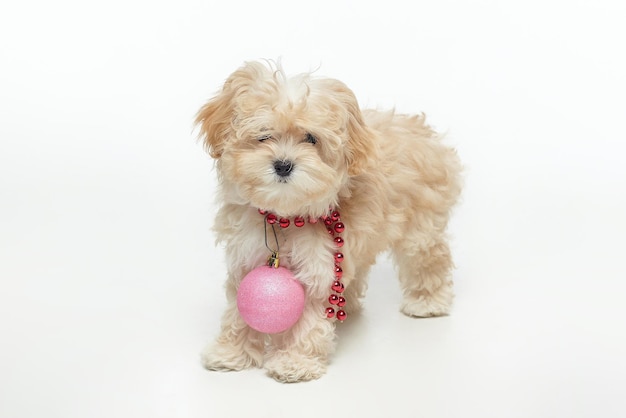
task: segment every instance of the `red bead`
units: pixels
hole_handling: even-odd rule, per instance
[[[341,279],[343,274],[342,268],[336,265],[335,266],[335,276],[337,279]]]
[[[338,304],[339,300],[339,297],[337,295],[333,294],[328,299],[330,304],[334,305]]]
[[[303,217],[299,216],[294,219],[294,223],[296,227],[302,227],[305,223],[305,221]]]
[[[279,220],[279,224],[281,228],[287,228],[290,224],[290,220],[286,218],[282,218]]]
[[[331,307],[327,307],[325,311],[327,318],[331,318],[334,317],[335,314],[335,310]]]
[[[329,227],[327,227],[327,232],[328,230],[329,235],[334,236],[335,233],[333,229]]]
[[[331,226],[333,222],[331,218],[327,217],[326,216],[323,220],[325,225],[327,226]]]
[[[263,215],[267,214],[267,211],[266,210],[258,209],[259,214]]]
[[[337,293],[341,293],[340,294],[344,292],[345,288],[342,282],[340,286],[340,287],[337,291]]]
[[[275,214],[269,213],[266,217],[266,219],[267,223],[271,224],[275,224],[277,221],[277,217]]]
[[[338,311],[337,312],[337,319],[340,321],[344,321],[347,317],[346,311],[340,310]]]
[[[338,233],[342,233],[345,229],[345,225],[341,222],[337,222],[334,226],[334,231]]]
[[[338,211],[333,211],[331,214],[331,218],[333,222],[335,222],[339,221],[340,217],[340,215]]]
[[[317,219],[313,217],[309,217],[308,223],[309,222],[311,224],[315,224],[319,221]]]
[[[339,237],[334,238],[334,240],[337,247],[343,247],[344,243],[344,242],[343,238]]]
[[[342,307],[346,305],[346,299],[343,297],[339,297],[338,300],[337,305],[340,307]]]
[[[343,261],[344,257],[344,256],[341,252],[337,252],[336,254],[335,252],[334,258],[336,263],[341,263]]]
[[[340,292],[342,287],[342,283],[338,280],[335,280],[337,281],[334,281],[331,287],[332,290],[336,292]]]

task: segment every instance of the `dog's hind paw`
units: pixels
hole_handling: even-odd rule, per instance
[[[405,297],[402,303],[400,310],[409,317],[418,317],[422,318],[429,317],[445,316],[449,314],[451,304],[451,300],[445,299],[438,299],[431,297],[420,297],[416,298],[410,297]]]

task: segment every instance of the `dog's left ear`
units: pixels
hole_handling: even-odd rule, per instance
[[[350,116],[349,117],[347,130],[350,138],[347,147],[347,155],[348,171],[349,175],[354,176],[359,174],[366,170],[372,161],[376,152],[375,135],[365,123],[358,105],[355,99],[355,104],[354,108],[349,109]]]
[[[334,97],[340,100],[342,106],[346,112],[346,129],[349,139],[345,149],[349,175],[354,176],[359,174],[366,170],[375,159],[376,149],[376,136],[366,124],[354,93],[342,82],[335,80],[327,80],[330,88],[333,90]]]

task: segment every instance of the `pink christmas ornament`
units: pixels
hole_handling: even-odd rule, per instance
[[[246,275],[240,284],[237,295],[237,304],[239,312],[244,320],[251,328],[264,333],[279,333],[288,329],[298,321],[304,309],[305,297],[304,290],[301,284],[288,269],[281,267],[275,268],[265,265],[256,268]]]

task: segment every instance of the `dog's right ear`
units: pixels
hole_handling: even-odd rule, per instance
[[[231,89],[226,85],[215,97],[211,99],[198,111],[195,121],[195,125],[199,125],[200,129],[200,138],[203,142],[205,148],[212,158],[220,158],[224,150],[227,139],[232,129],[233,109],[233,94]]]
[[[196,115],[195,124],[200,126],[200,137],[203,141],[206,149],[213,158],[220,158],[225,148],[226,143],[233,134],[233,123],[237,118],[237,113],[241,110],[242,102],[241,98],[261,80],[270,79],[273,73],[269,68],[258,62],[248,62],[229,76],[220,92],[203,106]]]

